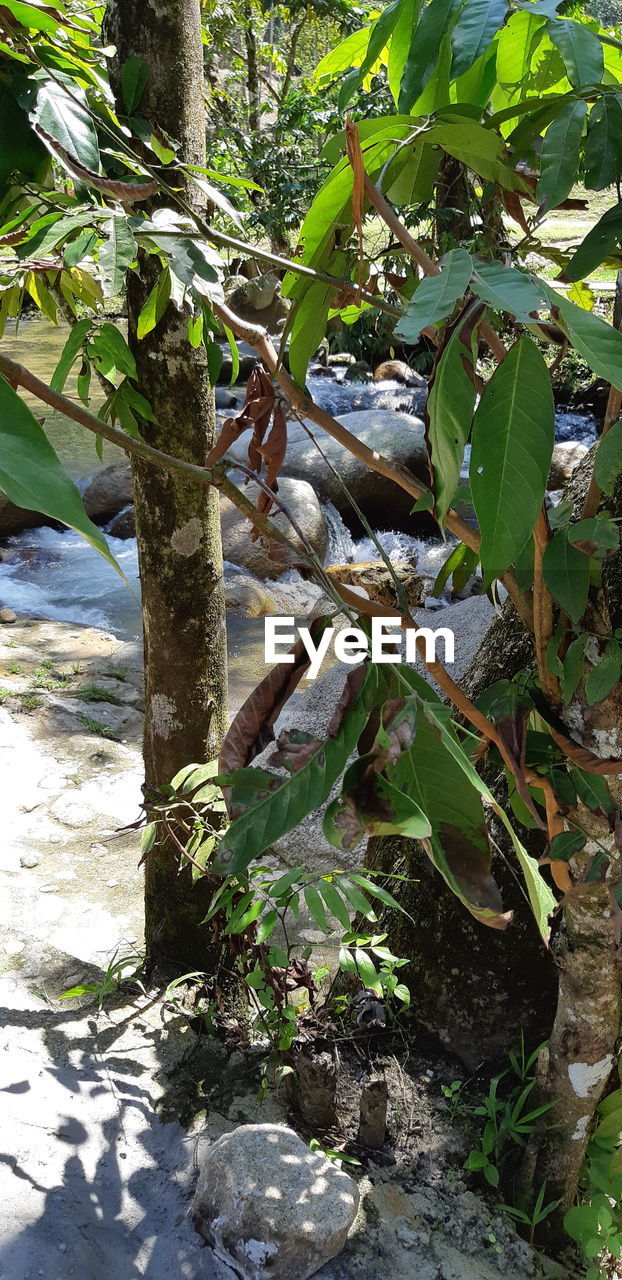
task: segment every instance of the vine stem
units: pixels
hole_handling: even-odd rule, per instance
[[[533,531],[534,553],[534,575],[533,596],[534,618],[534,638],[537,664],[542,690],[551,705],[559,709],[562,702],[558,677],[547,666],[547,648],[553,632],[553,605],[552,598],[544,582],[543,569],[543,557],[550,540],[550,530],[545,508],[540,511]]]

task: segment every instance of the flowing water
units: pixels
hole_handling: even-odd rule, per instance
[[[108,630],[125,639],[140,635],[139,581],[135,540],[110,539],[111,548],[127,579],[129,588],[111,566],[74,533],[35,528],[8,540],[0,568],[0,605],[12,608],[18,613],[88,624]],[[413,412],[413,403],[420,399],[416,391],[395,382],[372,384],[342,381],[344,371],[339,370],[339,379],[311,375],[309,382],[313,396],[322,407],[336,415],[367,409]],[[263,621],[228,612],[229,659],[232,700],[238,702],[265,673],[263,650]],[[97,457],[92,436],[59,414],[45,414],[45,428],[67,471],[82,485],[101,468],[123,458],[121,451],[105,443],[102,462]],[[46,320],[34,319],[23,322],[17,335],[9,332],[2,341],[5,354],[24,364],[45,381],[49,381],[65,341],[66,329],[54,329]],[[376,535],[387,554],[396,562],[418,560],[421,571],[435,572],[447,554],[443,543],[425,543],[406,534],[388,530]],[[378,551],[370,537],[355,542],[331,503],[323,508],[329,531],[328,564],[377,559]],[[557,415],[557,438],[591,444],[597,436],[595,419],[566,411]],[[39,401],[26,397],[39,418],[43,409]],[[69,380],[65,393],[75,396],[75,385]],[[234,566],[225,566],[225,574],[239,572]],[[286,576],[290,581],[297,576],[290,571]]]

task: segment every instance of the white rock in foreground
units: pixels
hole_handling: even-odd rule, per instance
[[[343,1249],[358,1208],[359,1192],[352,1179],[321,1154],[311,1151],[293,1130],[279,1124],[242,1125],[212,1144],[203,1160],[192,1208],[195,1227],[211,1245],[217,1257],[235,1270],[242,1280],[306,1280]]]

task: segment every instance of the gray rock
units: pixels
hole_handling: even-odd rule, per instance
[[[195,1227],[211,1245],[218,1259],[235,1270],[242,1280],[307,1280],[343,1249],[359,1203],[359,1191],[352,1179],[321,1154],[311,1151],[292,1130],[278,1124],[243,1125],[218,1139],[205,1153],[192,1208]]]
[[[400,360],[388,360],[383,362],[375,369],[373,377],[375,382],[387,380],[396,381],[406,385],[426,387],[426,380],[405,362]]]
[[[11,608],[2,608],[0,611],[0,624],[14,624],[17,620],[17,615]]]
[[[7,537],[29,529],[52,523],[46,517],[37,512],[22,508],[12,503],[4,493],[0,490],[0,538]]]
[[[554,448],[549,476],[548,488],[552,490],[564,489],[575,469],[583,459],[588,451],[587,446],[575,441],[557,443]]]
[[[105,524],[131,503],[133,498],[131,467],[129,461],[106,467],[96,475],[86,488],[82,496],[85,509],[89,517],[96,523]]]
[[[320,499],[330,500],[346,519],[352,516],[351,506],[342,489],[339,478],[343,481],[370,522],[381,528],[413,528],[412,507],[415,501],[395,483],[377,474],[312,422],[307,424],[317,439],[329,462],[324,460],[301,423],[291,421],[288,425],[288,447],[282,470],[284,476],[303,479],[311,485]],[[392,411],[371,409],[343,415],[337,419],[363,443],[397,463],[410,468],[421,478],[427,478],[427,463],[424,424],[420,418]],[[235,457],[245,460],[248,443],[243,437],[228,451]]]
[[[113,537],[125,540],[135,537],[135,515],[133,506],[129,506],[117,514],[109,525],[108,530],[109,535]]]
[[[283,566],[270,559],[264,546],[259,541],[251,542],[251,529],[249,521],[226,497],[221,496],[221,521],[224,559],[242,567],[255,576],[262,579],[278,577],[283,571]],[[321,560],[325,557],[328,545],[328,532],[318,499],[311,486],[303,480],[284,479],[279,482],[279,498],[289,510],[298,526]],[[283,530],[294,544],[304,554],[304,546],[286,516],[273,510],[271,517],[277,526]],[[254,503],[259,491],[257,484],[251,483],[245,488],[245,494]]]
[[[40,858],[34,853],[27,853],[20,856],[20,866],[25,869],[33,869],[40,864]]]

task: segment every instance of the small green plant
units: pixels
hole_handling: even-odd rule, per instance
[[[14,675],[18,675],[22,673],[22,669],[21,665],[17,664],[10,664],[7,668],[7,673]]]
[[[7,698],[11,696],[11,691],[5,688],[0,688],[0,703],[4,702]]]
[[[529,1243],[533,1245],[535,1231],[538,1225],[548,1217],[560,1205],[560,1200],[556,1199],[545,1204],[546,1180],[544,1180],[530,1214],[514,1206],[503,1204],[498,1207],[516,1221],[526,1226],[529,1230]]]
[[[564,1217],[564,1225],[567,1232],[581,1247],[587,1262],[586,1280],[603,1280],[611,1274],[603,1260],[607,1257],[618,1260],[622,1255],[622,1088],[617,1088],[602,1101],[598,1108],[598,1123],[588,1145],[582,1178],[581,1195],[582,1202],[570,1208]]]
[[[450,1121],[452,1123],[461,1115],[465,1115],[469,1113],[470,1109],[464,1101],[462,1094],[463,1086],[464,1082],[456,1080],[449,1085],[441,1085],[441,1091],[446,1103]]]
[[[509,1056],[510,1066],[491,1080],[488,1093],[482,1104],[474,1108],[472,1114],[485,1120],[479,1146],[471,1151],[465,1163],[465,1169],[481,1172],[490,1186],[497,1188],[500,1182],[501,1170],[509,1149],[513,1146],[524,1146],[527,1138],[535,1131],[541,1118],[552,1106],[551,1102],[529,1109],[529,1101],[536,1084],[535,1066],[542,1045],[527,1058],[522,1045],[520,1058],[513,1051]],[[501,1081],[508,1083],[507,1077],[513,1078],[514,1082],[503,1097],[499,1096]]]
[[[109,665],[106,673],[109,677],[114,678],[122,682],[126,682],[128,673],[127,668],[120,666]]]
[[[48,691],[54,691],[66,688],[69,681],[68,677],[59,673],[50,674],[51,664],[48,665],[44,664],[35,671],[31,682],[33,687],[47,690]]]
[[[89,732],[101,738],[109,740],[118,741],[118,739],[111,728],[87,716],[82,716],[81,721],[85,729]]]
[[[39,709],[43,704],[42,699],[31,693],[21,693],[16,696],[18,697],[21,710],[30,712]]]
[[[59,999],[63,1000],[80,997],[86,995],[93,995],[101,1012],[106,997],[114,991],[118,990],[121,985],[130,983],[138,986],[144,994],[145,989],[142,980],[142,976],[145,966],[145,957],[136,951],[118,958],[118,951],[115,951],[113,958],[109,963],[101,981],[81,984],[75,986],[62,993]]]
[[[261,1086],[262,1097],[269,1089],[269,1065],[277,1082],[289,1068],[285,1060],[297,1035],[299,1018],[317,1009],[320,985],[329,975],[328,965],[310,966],[312,948],[291,941],[292,926],[304,906],[320,932],[328,937],[337,933],[340,941],[339,969],[355,979],[355,988],[373,991],[390,1006],[407,1007],[410,999],[408,988],[399,981],[399,970],[407,961],[393,954],[386,944],[387,934],[375,932],[375,900],[402,911],[390,892],[375,880],[372,873],[308,873],[302,865],[282,873],[261,863],[224,876],[213,897],[205,919],[231,947],[230,967],[244,990],[249,1006],[251,1027],[268,1045],[268,1060]],[[149,806],[153,819],[143,831],[142,858],[148,857],[158,837],[158,829],[177,843],[181,862],[190,862],[195,879],[208,871],[226,827],[223,795],[215,780],[216,763],[184,768]],[[354,917],[362,918],[368,929],[353,929]],[[214,1011],[209,1002],[201,1012],[211,1020]],[[334,1001],[336,1008],[350,1000],[343,995]],[[203,975],[187,975],[178,982],[201,979]],[[174,983],[168,993],[172,999],[176,988]]]
[[[120,699],[108,690],[95,684],[88,684],[83,686],[76,692],[74,696],[81,701],[91,703],[109,703],[115,705],[122,705]]]
[[[40,669],[48,671],[53,669],[54,665],[53,659],[49,658],[41,660]]]
[[[361,1163],[358,1159],[345,1154],[341,1151],[336,1149],[326,1147],[314,1138],[309,1141],[310,1151],[319,1152],[339,1166],[346,1164],[360,1167]]]

